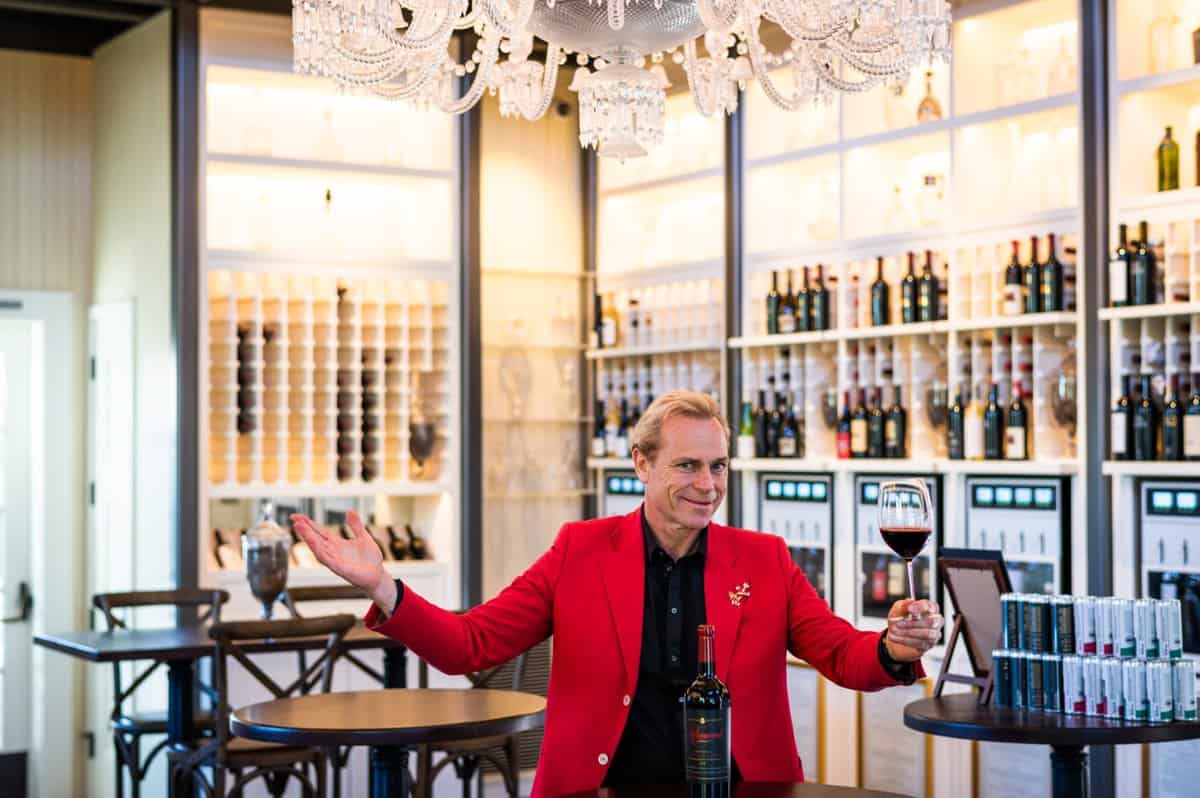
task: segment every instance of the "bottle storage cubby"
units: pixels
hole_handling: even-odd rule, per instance
[[[1195,312],[1189,305],[1200,307],[1200,211],[1180,217],[1170,212],[1157,218],[1123,218],[1112,230],[1113,250],[1109,257],[1107,281],[1107,308],[1101,311],[1102,316],[1115,317]],[[1122,247],[1120,232],[1124,226],[1127,242]]]
[[[451,344],[448,314],[448,284],[439,280],[285,275],[211,270],[208,275],[208,406],[209,480],[212,485],[326,485],[351,483],[396,484],[439,481],[449,430]]]
[[[724,323],[723,312],[724,280],[703,278],[694,280],[653,281],[631,287],[597,293],[594,298],[593,325],[589,357],[621,356],[603,350],[647,351],[721,347]]]

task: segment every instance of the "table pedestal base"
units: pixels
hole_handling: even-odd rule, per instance
[[[1087,755],[1081,746],[1053,746],[1050,757],[1052,769],[1052,795],[1056,798],[1087,798],[1088,790]]]
[[[399,746],[379,746],[370,748],[370,798],[408,798],[411,791],[411,775],[408,769],[409,749]]]

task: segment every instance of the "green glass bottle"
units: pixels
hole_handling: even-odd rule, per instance
[[[1157,154],[1158,182],[1158,192],[1167,191],[1179,189],[1179,147],[1173,138],[1171,126],[1167,126],[1163,138],[1158,147]]]

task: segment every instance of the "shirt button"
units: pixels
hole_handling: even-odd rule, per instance
[[[671,614],[673,615],[677,615],[678,613],[678,608],[676,607],[672,607],[671,610]]]
[[[627,694],[623,696],[622,702],[624,706],[630,706],[631,702],[631,697]]]
[[[674,662],[678,662],[680,658],[676,655],[672,655],[671,657],[671,661]]]
[[[602,766],[608,765],[609,759],[608,754],[601,753],[598,757],[598,763]]]

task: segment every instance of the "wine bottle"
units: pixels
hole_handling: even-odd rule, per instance
[[[884,435],[884,456],[890,458],[904,458],[906,454],[906,412],[902,404],[902,387],[896,383],[893,387],[893,403],[886,412]]]
[[[1003,411],[998,400],[998,386],[992,382],[989,391],[988,400],[983,412],[984,448],[984,458],[990,460],[1002,459],[1004,455],[1004,424]]]
[[[890,324],[890,298],[889,287],[883,276],[884,258],[880,255],[877,259],[877,273],[876,278],[871,287],[871,317],[873,326],[881,326]]]
[[[964,419],[965,411],[964,404],[965,400],[964,392],[961,388],[948,410],[947,433],[947,447],[949,460],[961,460],[965,458],[964,445]]]
[[[1130,254],[1127,237],[1128,229],[1127,224],[1119,224],[1119,243],[1109,263],[1109,301],[1111,307],[1122,307],[1128,305],[1130,300]]]
[[[1156,270],[1155,256],[1149,242],[1149,233],[1147,221],[1141,221],[1139,225],[1139,239],[1133,253],[1130,268],[1131,305],[1142,305],[1153,304],[1155,300]]]
[[[643,345],[641,334],[641,316],[639,299],[635,296],[631,295],[628,301],[628,307],[625,320],[626,322],[626,333],[624,336],[625,345],[631,347],[635,347]]]
[[[1133,426],[1134,432],[1133,441],[1134,459],[1138,461],[1148,461],[1156,459],[1158,438],[1158,419],[1156,410],[1153,400],[1151,384],[1151,374],[1141,374],[1141,395],[1134,409],[1134,417]]]
[[[903,278],[901,285],[902,319],[903,323],[914,323],[917,319],[918,297],[918,282],[915,273],[915,253],[909,251],[908,258],[907,272]]]
[[[1008,410],[1004,451],[1006,460],[1025,460],[1029,458],[1028,436],[1029,432],[1027,410],[1023,401],[1020,381],[1015,381],[1013,389],[1013,397],[1009,405]]]
[[[882,405],[881,389],[877,387],[872,392],[872,402],[868,417],[868,447],[867,456],[873,458],[880,458],[884,457],[885,437],[885,415]]]
[[[1173,126],[1167,126],[1164,135],[1157,149],[1158,192],[1176,190],[1180,188],[1179,163],[1179,148],[1173,137]]]
[[[784,404],[781,432],[779,438],[779,449],[778,456],[782,458],[796,458],[799,447],[798,435],[793,399],[789,391],[780,396]]]
[[[606,295],[602,317],[602,324],[601,347],[606,348],[619,346],[619,319],[615,303],[614,295],[610,292]]]
[[[742,410],[736,446],[737,458],[751,458],[755,456],[754,414],[752,401],[744,400],[742,404]]]
[[[781,299],[778,289],[778,275],[777,271],[772,271],[771,276],[771,288],[766,298],[766,310],[767,334],[775,334],[779,333],[779,314]]]
[[[964,457],[968,460],[984,460],[984,402],[977,385],[966,408],[964,416],[964,430],[963,437]]]
[[[782,416],[779,405],[778,396],[775,389],[775,377],[770,375],[767,379],[768,386],[767,395],[772,404],[770,412],[767,417],[767,430],[766,434],[767,450],[766,456],[771,458],[778,457],[778,443],[782,422]]]
[[[609,396],[605,425],[606,443],[606,450],[609,457],[619,457],[619,444],[618,440],[620,424],[619,406],[615,397]]]
[[[409,557],[409,549],[406,542],[400,536],[394,526],[387,526],[388,540],[388,548],[393,560],[407,560]]]
[[[698,675],[683,695],[685,776],[691,798],[726,798],[730,795],[731,757],[730,692],[716,675],[715,660],[715,626],[706,624],[698,626]]]
[[[796,331],[801,332],[811,331],[812,309],[808,267],[804,266],[802,270],[802,280],[800,288],[796,296],[795,305]]]
[[[633,426],[630,422],[628,398],[625,395],[625,389],[622,384],[621,390],[619,424],[617,434],[617,451],[615,456],[619,458],[626,458],[630,456],[629,447],[629,436]]]
[[[794,430],[796,441],[796,450],[795,457],[803,459],[806,455],[806,425],[803,404],[803,393],[801,389],[795,392],[791,406],[790,421]]]
[[[603,458],[607,453],[605,435],[605,419],[604,404],[602,400],[597,400],[594,404],[594,428],[591,443],[591,456],[598,458]]]
[[[1012,257],[1005,271],[1005,284],[1003,306],[1003,312],[1005,316],[1014,316],[1021,315],[1024,309],[1021,265],[1019,259],[1019,242],[1014,240],[1011,244],[1012,248]]]
[[[1051,233],[1048,237],[1048,251],[1046,260],[1041,264],[1040,278],[1041,298],[1040,308],[1042,312],[1057,312],[1063,310],[1063,266],[1056,256],[1055,234]]]
[[[1131,458],[1131,450],[1133,438],[1133,402],[1131,396],[1131,376],[1127,374],[1122,376],[1122,394],[1115,402],[1112,412],[1110,425],[1111,445],[1111,456],[1113,460],[1127,460]]]
[[[852,458],[863,458],[867,456],[868,444],[868,414],[865,404],[864,390],[859,387],[857,395],[857,402],[851,418],[851,427],[850,442]]]
[[[793,270],[788,268],[786,280],[786,293],[780,298],[778,306],[778,319],[777,324],[779,334],[785,334],[797,332],[797,298],[793,290]]]
[[[1038,257],[1038,236],[1032,236],[1031,244],[1030,260],[1023,270],[1023,294],[1025,302],[1024,313],[1038,313],[1040,304],[1040,286],[1039,282],[1040,272]]]
[[[1183,431],[1182,424],[1184,408],[1178,397],[1179,381],[1178,373],[1170,376],[1169,386],[1164,401],[1162,416],[1162,460],[1177,461],[1183,459]]]
[[[769,420],[769,413],[767,409],[766,390],[760,389],[758,393],[758,404],[755,410],[755,457],[764,458],[768,456],[768,436],[767,431]]]
[[[604,326],[603,311],[603,301],[600,293],[595,293],[593,299],[593,333],[592,348],[599,349],[604,346],[604,340],[603,330]]]
[[[829,306],[830,300],[829,293],[823,278],[823,264],[817,264],[814,282],[811,293],[812,319],[810,329],[814,331],[824,331],[829,329]]]
[[[938,283],[933,273],[932,251],[926,249],[924,266],[918,284],[918,317],[921,322],[929,322],[938,320],[938,308],[939,290]]]
[[[1190,461],[1200,461],[1200,372],[1192,373],[1191,396],[1183,418],[1184,457]]]
[[[842,414],[839,418],[837,430],[837,455],[839,459],[849,459],[851,455],[851,423],[850,392],[846,390],[843,394]]]

